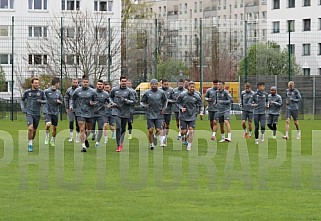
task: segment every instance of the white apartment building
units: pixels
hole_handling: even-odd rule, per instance
[[[149,10],[158,20],[164,20],[170,24],[168,28],[177,30],[177,35],[174,39],[175,51],[173,57],[187,61],[186,53],[197,50],[194,45],[199,33],[200,18],[203,20],[204,36],[205,41],[202,41],[207,48],[206,41],[207,36],[213,35],[213,26],[219,34],[219,40],[220,50],[228,51],[237,60],[244,56],[244,41],[247,40],[247,47],[250,47],[252,43],[259,41],[267,41],[267,29],[266,25],[267,13],[267,7],[266,0],[179,0],[144,0],[150,4]],[[245,25],[244,21],[247,21],[247,38],[245,39]]]
[[[104,25],[108,24],[108,19],[110,19],[111,28],[114,30],[120,30],[121,11],[121,1],[115,0],[26,0],[22,1],[16,0],[0,0],[0,63],[5,73],[6,79],[8,82],[8,90],[0,93],[0,98],[11,98],[11,81],[13,73],[13,87],[14,97],[18,97],[22,94],[20,84],[23,79],[31,76],[40,74],[44,70],[48,70],[48,73],[55,73],[60,76],[60,69],[54,61],[53,54],[59,53],[61,45],[57,43],[57,36],[59,36],[59,24],[63,25],[64,29],[64,37],[73,38],[78,29],[71,27],[77,20],[78,15],[85,15],[93,19],[100,19]],[[77,74],[77,68],[82,64],[77,56],[68,54],[68,46],[64,44],[62,53],[66,68],[62,71],[68,72],[68,77],[81,77],[82,73],[80,70]],[[102,36],[107,38],[106,27],[96,29],[96,36]],[[120,51],[118,55],[115,53],[112,61],[114,66],[120,66]],[[114,68],[112,73],[111,80],[117,79],[120,74],[120,69]],[[106,55],[102,55],[98,61],[92,61],[106,66],[107,60]],[[50,41],[55,42],[51,44],[51,53],[48,49],[48,54],[44,52]],[[115,41],[120,38],[120,34],[115,34]],[[104,68],[104,75],[103,79],[106,80],[106,68]],[[12,70],[12,59],[14,64]],[[95,33],[93,31],[87,33]],[[96,46],[88,46],[93,48]],[[40,68],[48,66],[48,68]]]
[[[296,60],[302,68],[302,73],[305,75],[321,75],[321,0],[269,0],[267,5],[268,9],[268,41],[274,41],[280,44],[281,48],[286,48],[290,47],[290,51],[295,54]],[[289,33],[290,35],[290,43],[289,40]],[[288,32],[289,28],[291,32]]]

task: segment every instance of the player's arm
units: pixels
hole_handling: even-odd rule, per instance
[[[162,94],[162,110],[160,111],[164,111],[167,107],[168,103],[168,100],[164,91]]]
[[[209,88],[206,92],[205,97],[205,101],[212,101],[212,97],[211,99],[210,94]]]
[[[292,101],[297,103],[301,101],[302,99],[302,97],[299,91],[295,91],[297,92],[294,98],[291,99]]]
[[[233,99],[231,95],[229,94],[231,93],[225,92],[225,95],[227,99],[225,100],[223,100],[219,103],[225,104],[229,104],[233,103]]]
[[[25,105],[25,101],[27,97],[27,92],[24,92],[24,93],[20,101],[20,105],[22,112],[26,113],[24,112],[26,112]]]
[[[141,106],[146,108],[147,107],[149,106],[148,102],[148,98],[147,97],[146,92],[145,92],[142,97],[141,100],[140,104]]]
[[[56,101],[58,105],[61,105],[62,103],[63,97],[61,93],[59,93],[59,96],[57,100]]]
[[[198,96],[196,105],[198,108],[200,114],[203,115],[204,113],[204,106],[202,98]]]
[[[274,103],[273,101],[274,105],[278,106],[282,106],[282,100],[281,96],[278,96],[275,102]]]
[[[45,92],[42,92],[42,94],[41,98],[37,100],[38,103],[45,104],[47,103],[47,101],[46,97]]]
[[[257,106],[256,93],[253,93],[250,98],[248,102],[248,105],[254,107],[256,107]]]
[[[65,94],[64,97],[64,102],[66,111],[67,110],[69,109],[69,104],[70,98],[69,89],[68,89]]]

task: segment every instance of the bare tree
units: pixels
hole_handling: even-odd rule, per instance
[[[39,69],[43,72],[54,75],[58,73],[67,78],[75,77],[79,77],[83,74],[89,75],[94,81],[102,78],[114,80],[118,77],[120,69],[120,23],[108,20],[108,16],[101,13],[92,14],[85,12],[76,12],[61,18],[55,18],[48,23],[48,37],[42,39],[41,43],[36,44],[28,43],[28,49],[30,54],[35,53],[39,53],[46,56],[40,64],[35,61],[31,61],[29,56],[29,64],[34,64],[34,68]]]

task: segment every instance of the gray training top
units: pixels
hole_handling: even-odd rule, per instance
[[[26,113],[33,116],[40,116],[41,109],[41,105],[46,103],[46,99],[45,95],[43,91],[39,89],[34,90],[30,89],[29,89],[25,91],[22,97],[20,102],[21,110]],[[25,102],[27,102],[27,104],[25,107]]]
[[[113,109],[112,107],[112,115],[114,116],[118,116],[122,118],[129,118],[130,116],[131,106],[135,101],[134,95],[131,90],[127,87],[125,87],[123,88],[118,86],[118,87],[113,88],[110,94],[110,96],[111,102],[115,104],[116,105]]]
[[[299,106],[298,104],[302,99],[301,95],[298,89],[294,89],[294,90],[287,89],[286,92],[286,108],[290,110],[298,110]]]
[[[75,115],[79,117],[90,118],[92,117],[93,107],[90,103],[90,101],[95,102],[97,99],[97,95],[94,89],[93,89],[89,87],[80,87],[75,90],[70,101],[70,106],[73,110],[74,108]]]
[[[167,98],[163,90],[161,90],[157,88],[156,90],[148,89],[143,95],[141,100],[141,104],[146,107],[146,118],[149,119],[162,119],[163,117],[164,116],[159,113],[166,108],[167,104]]]
[[[200,96],[196,93],[192,93],[185,91],[187,92],[182,93],[178,98],[177,103],[180,110],[179,115],[179,119],[183,121],[192,121],[196,120],[198,111],[203,108],[203,102]],[[186,108],[186,112],[182,112],[181,108]]]
[[[274,115],[279,115],[280,113],[281,108],[282,104],[282,99],[280,95],[279,94],[275,94],[275,95],[270,94],[269,93],[268,98],[269,107],[267,112],[269,113],[267,114]]]
[[[110,103],[109,94],[109,93],[103,90],[100,90],[96,89],[95,91],[97,95],[97,99],[95,104],[93,108],[93,116],[96,117],[106,116],[107,114],[107,109],[109,109],[105,106],[108,105]]]
[[[59,111],[59,107],[61,104],[62,103],[57,103],[57,100],[63,101],[63,98],[61,93],[59,90],[51,88],[47,88],[49,89],[44,90],[44,93],[46,97],[47,102],[44,106],[44,114],[54,115],[58,115]]]
[[[222,112],[230,111],[230,107],[233,102],[233,98],[232,97],[228,91],[224,89],[225,90],[217,90],[217,108],[219,113],[224,113]]]
[[[167,102],[167,106],[164,112],[164,114],[170,114],[172,113],[173,95],[174,91],[173,88],[170,87],[168,88],[161,87],[160,89],[163,91],[164,91],[165,94],[167,99],[168,99]]]
[[[177,103],[176,103],[178,98],[183,92],[187,92],[187,90],[183,87],[177,87],[173,89],[173,92],[172,99],[174,103],[172,107],[172,111],[175,112],[179,112],[179,108]]]
[[[130,113],[134,113],[135,109],[135,103],[139,102],[138,101],[138,96],[136,92],[133,88],[128,88],[131,90],[131,94],[132,93],[134,98],[134,102],[130,105]]]
[[[66,92],[64,98],[65,109],[70,109],[70,101],[72,98],[72,96],[74,92],[78,87],[78,86],[76,87],[69,87]]]
[[[249,102],[250,97],[254,94],[254,91],[251,90],[248,92],[247,93],[245,89],[243,92],[242,90],[241,97],[241,104],[240,104],[242,108],[242,112],[243,111],[253,112],[253,108],[251,104]]]
[[[208,110],[209,112],[213,112],[217,111],[217,90],[216,90],[213,88],[208,88],[205,95],[205,99],[208,103]]]
[[[264,114],[267,112],[265,111],[268,104],[268,95],[265,91],[261,91],[257,90],[257,91],[253,93],[253,94],[250,98],[248,104],[251,104],[253,107],[253,114]],[[254,105],[256,106],[253,106]]]

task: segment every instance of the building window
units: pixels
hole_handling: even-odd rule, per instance
[[[280,22],[278,21],[274,22],[273,23],[273,33],[279,33],[280,31]]]
[[[113,11],[113,1],[94,1],[94,11],[109,11],[109,12]]]
[[[75,36],[75,28],[69,27],[67,28],[65,28],[65,36],[68,38],[74,38]]]
[[[289,32],[290,30],[290,32],[294,32],[295,30],[295,20],[289,20],[288,19],[287,24],[286,30]]]
[[[303,44],[303,55],[308,56],[306,55],[310,55],[310,44]]]
[[[321,75],[321,68],[319,68],[319,75]]]
[[[10,35],[10,26],[6,26],[0,25],[0,37],[9,37]]]
[[[303,6],[311,6],[311,0],[303,0]]]
[[[318,43],[318,55],[321,55],[321,43]]]
[[[0,64],[4,65],[5,64],[12,64],[13,59],[11,54],[0,54]]]
[[[31,65],[43,65],[47,64],[47,55],[37,54],[29,54],[28,57],[28,64]]]
[[[32,10],[47,10],[47,0],[28,0],[29,2],[28,1],[29,9]]]
[[[295,53],[295,44],[289,44],[291,45],[287,45],[289,53],[292,55],[296,54]]]
[[[62,10],[71,10],[71,11],[75,10],[79,10],[80,8],[80,0],[62,0]]]
[[[43,37],[46,38],[47,36],[47,27],[37,26],[29,26],[28,30],[29,34],[29,37],[39,37],[37,38],[41,37],[39,38]]]
[[[266,14],[267,16],[267,12],[266,11],[262,11],[262,19],[266,19],[267,18]]]
[[[203,10],[203,5],[201,0],[199,3],[199,11],[202,12]]]
[[[303,19],[303,31],[311,31],[311,19]]]
[[[303,68],[303,75],[305,76],[309,76],[310,74],[310,68]]]
[[[318,30],[321,30],[321,18],[318,18]]]
[[[0,9],[13,9],[14,7],[14,0],[0,0]]]
[[[197,13],[197,2],[194,2],[194,12]]]
[[[280,0],[273,0],[273,5],[272,9],[280,9]]]
[[[184,8],[184,13],[187,14],[187,3],[185,3]]]
[[[295,8],[295,0],[288,0],[288,8]]]

